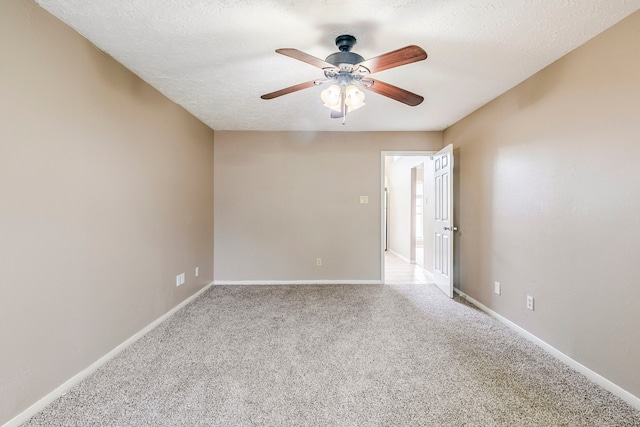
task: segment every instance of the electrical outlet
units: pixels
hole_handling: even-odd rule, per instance
[[[322,265],[322,261],[321,258],[317,258],[316,263],[317,266],[321,266]]]
[[[368,204],[368,196],[360,196],[360,203],[363,204]]]
[[[199,275],[199,267],[196,267],[195,270],[195,277],[198,277]]]
[[[534,297],[529,295],[527,295],[526,304],[527,309],[534,311]]]
[[[495,281],[494,284],[494,293],[497,295],[501,295],[501,286],[500,282]]]

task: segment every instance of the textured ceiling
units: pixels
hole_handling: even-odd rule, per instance
[[[42,6],[167,96],[216,130],[412,131],[444,129],[640,8],[640,0],[300,0],[126,0],[35,0]],[[331,119],[319,96],[322,87],[314,87],[271,100],[260,100],[260,95],[299,83],[323,77],[322,70],[274,52],[278,48],[295,48],[323,59],[337,50],[333,40],[340,34],[352,34],[359,40],[353,51],[367,59],[411,44],[420,45],[429,55],[427,60],[376,73],[373,77],[424,96],[425,101],[417,107],[411,107],[371,92],[366,92],[366,106],[348,115],[346,127],[339,120]]]

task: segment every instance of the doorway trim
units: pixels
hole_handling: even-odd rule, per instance
[[[380,200],[381,200],[380,209],[380,272],[381,276],[380,279],[382,284],[385,285],[385,250],[384,246],[385,232],[385,209],[384,205],[385,177],[386,172],[385,161],[385,156],[432,156],[438,152],[437,150],[421,151],[410,151],[394,150],[392,151],[381,151],[381,174],[380,191],[381,195]]]

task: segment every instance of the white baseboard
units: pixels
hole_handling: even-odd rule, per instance
[[[259,280],[234,281],[226,280],[214,280],[213,285],[217,286],[228,285],[382,285],[382,280],[299,280],[297,281],[293,280],[281,281]]]
[[[412,264],[411,260],[410,260],[397,252],[391,249],[388,249],[388,253],[389,252],[395,256],[408,263]]]
[[[433,273],[422,266],[421,266],[417,264],[416,263],[416,267],[420,268],[428,279],[429,278],[430,280],[434,280],[434,276]]]
[[[126,348],[131,345],[147,333],[152,330],[165,320],[196,298],[211,286],[213,282],[207,285],[191,296],[186,299],[166,313],[126,340],[86,368],[59,386],[51,392],[3,425],[2,427],[16,427],[24,423],[37,413],[41,411],[56,399],[61,396],[72,388]]]
[[[607,379],[558,350],[552,346],[511,321],[492,310],[476,300],[455,288],[454,291],[471,303],[489,315],[504,324],[517,333],[540,347],[567,365],[584,375],[589,379],[623,400],[640,411],[640,398],[627,391],[611,381]]]

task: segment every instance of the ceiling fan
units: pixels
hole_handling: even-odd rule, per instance
[[[328,84],[331,85],[320,93],[323,105],[331,109],[331,118],[342,118],[345,125],[347,113],[364,106],[364,93],[358,89],[361,88],[390,98],[410,106],[417,106],[423,101],[424,97],[368,76],[373,73],[427,59],[427,53],[420,47],[412,45],[365,60],[362,56],[350,51],[357,41],[353,35],[339,35],[335,41],[339,51],[330,55],[324,60],[318,58],[296,49],[290,48],[277,49],[276,52],[320,68],[324,71],[325,78],[302,83],[260,96],[266,100],[276,98],[293,92],[319,85]]]

